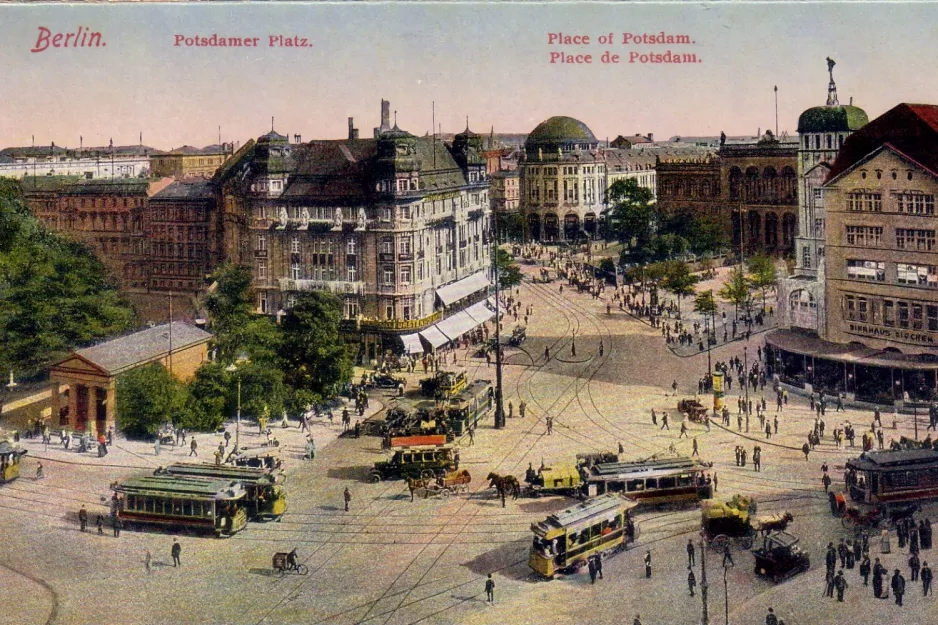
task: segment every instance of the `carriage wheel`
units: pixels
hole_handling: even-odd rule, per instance
[[[447,498],[451,496],[452,492],[449,488],[445,488],[440,491],[440,493],[443,498]]]
[[[726,535],[718,535],[711,540],[711,547],[715,550],[719,552],[723,552],[729,541],[729,539]]]
[[[307,575],[309,571],[307,566],[303,564],[298,564],[296,570],[296,572],[300,575]]]
[[[378,483],[382,480],[380,475],[376,473],[372,473],[369,477],[369,482],[372,483]]]
[[[423,469],[420,474],[421,479],[429,480],[435,478],[436,476],[433,470],[429,469]]]
[[[752,549],[753,543],[753,536],[746,536],[741,539],[741,545],[743,549],[748,550]]]
[[[856,519],[852,516],[846,515],[842,518],[842,526],[846,529],[850,530],[856,528],[858,524]]]

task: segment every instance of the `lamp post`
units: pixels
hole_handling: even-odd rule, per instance
[[[701,590],[702,610],[701,625],[709,625],[708,588],[706,566],[706,549],[702,536],[700,541],[701,563]]]
[[[746,417],[746,432],[749,433],[749,421],[750,417],[749,412],[749,380],[748,357],[748,347],[744,345],[744,362],[743,381],[745,388],[745,403],[744,410]]]
[[[226,371],[233,373],[237,373],[236,377],[237,381],[237,398],[236,421],[236,430],[234,450],[236,453],[239,449],[240,430],[241,416],[241,376],[237,363],[247,363],[248,359],[243,354],[238,356],[235,362],[226,367]]]
[[[496,325],[495,329],[496,351],[496,378],[495,401],[495,429],[503,429],[506,424],[503,404],[502,381],[502,352],[500,338],[501,315],[500,298],[500,278],[498,262],[499,241],[498,232],[498,219],[493,220],[492,243],[493,250],[492,254],[494,274],[495,294],[495,317]]]

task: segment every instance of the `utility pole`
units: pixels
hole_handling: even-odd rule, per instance
[[[748,353],[748,347],[744,345],[744,362],[743,381],[745,388],[745,401],[744,412],[746,416],[746,431],[748,434],[749,428],[749,421],[750,417],[749,412],[749,384]]]
[[[498,220],[494,218],[492,223],[493,237],[493,250],[492,254],[494,271],[495,293],[495,316],[496,326],[495,330],[496,350],[496,378],[495,401],[495,429],[502,429],[506,425],[503,405],[502,364],[502,351],[500,339],[501,314],[500,297],[500,279],[498,261],[499,242],[498,229]]]
[[[702,537],[700,541],[701,563],[701,584],[702,616],[701,625],[709,625],[708,600],[708,589],[706,565],[706,548]]]

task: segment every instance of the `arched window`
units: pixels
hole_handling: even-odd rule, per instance
[[[729,172],[730,195],[731,199],[739,199],[740,195],[740,186],[742,173],[739,167],[732,167]]]

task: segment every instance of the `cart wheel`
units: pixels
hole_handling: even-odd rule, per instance
[[[729,541],[728,537],[725,535],[718,535],[711,540],[711,547],[715,550],[719,552],[723,552],[725,548]]]
[[[447,488],[445,488],[440,491],[440,493],[443,498],[447,498],[451,496],[452,492]]]
[[[855,518],[851,516],[847,515],[847,516],[842,517],[842,526],[847,530],[853,529],[857,526],[857,522]]]
[[[378,483],[381,481],[381,477],[378,473],[374,473],[369,475],[369,482],[375,484],[373,483]]]
[[[277,571],[278,577],[283,578],[286,574],[286,568],[284,567],[278,567]]]
[[[741,543],[742,548],[746,550],[750,550],[753,545],[753,537],[747,536],[742,538]]]
[[[427,469],[425,469],[421,471],[420,476],[421,478],[426,480],[435,478],[436,476],[433,470]]]
[[[306,565],[302,564],[298,564],[296,570],[299,575],[307,575],[308,573],[308,568]]]

